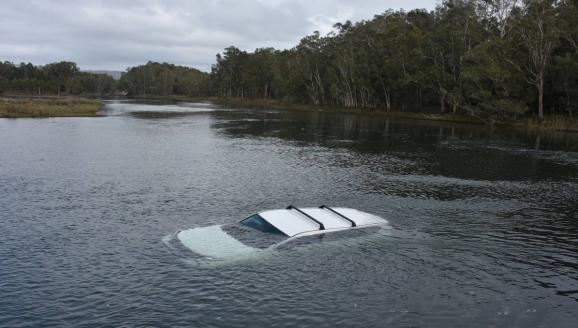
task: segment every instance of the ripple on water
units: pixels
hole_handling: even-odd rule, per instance
[[[107,106],[109,117],[100,119],[60,118],[41,120],[0,120],[0,148],[0,327],[97,326],[168,327],[182,326],[217,327],[277,326],[354,327],[449,327],[574,327],[578,319],[577,302],[578,268],[577,170],[574,147],[569,138],[541,137],[536,148],[537,137],[490,130],[484,127],[323,113],[224,109],[198,104],[170,105],[121,102]],[[172,248],[175,231],[235,222],[259,210],[286,207],[290,203],[301,206],[330,205],[356,207],[387,218],[393,227],[388,233],[360,239],[328,240],[221,262],[195,259],[186,249]]]

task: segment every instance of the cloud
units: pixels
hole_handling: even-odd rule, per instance
[[[149,60],[170,62],[209,70],[216,54],[231,45],[250,51],[260,47],[290,48],[298,43],[300,39],[316,30],[325,33],[330,31],[333,24],[347,20],[357,21],[370,18],[390,8],[399,9],[425,8],[432,9],[436,1],[412,0],[359,0],[355,2],[348,0],[184,0],[142,0],[138,1],[120,0],[100,0],[92,1],[62,0],[58,1],[42,0],[1,0],[0,5],[0,60],[41,64],[62,60],[76,61],[82,69],[115,69],[122,70]]]

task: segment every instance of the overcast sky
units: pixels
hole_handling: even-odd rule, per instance
[[[39,65],[62,60],[74,61],[83,69],[103,69],[120,70],[149,61],[169,62],[209,70],[215,59],[215,55],[226,47],[234,45],[244,50],[251,51],[259,47],[272,46],[278,48],[290,48],[297,44],[301,38],[318,29],[321,33],[328,33],[334,23],[348,20],[357,21],[371,18],[389,8],[397,9],[434,8],[436,0],[164,0],[97,0],[91,1],[69,0],[0,0],[0,61],[31,62]]]

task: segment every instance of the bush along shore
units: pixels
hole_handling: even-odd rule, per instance
[[[45,98],[0,98],[0,117],[7,118],[36,117],[92,117],[101,116],[100,111],[102,107],[102,102],[98,100],[94,100],[82,98],[64,97],[49,97]]]
[[[269,109],[324,112],[345,113],[380,116],[393,118],[427,120],[433,121],[490,125],[493,123],[475,117],[457,114],[447,113],[429,113],[406,111],[386,111],[374,109],[341,107],[337,106],[318,106],[278,101],[270,99],[259,99],[219,98],[213,97],[205,100],[220,106],[262,109]],[[534,117],[529,117],[514,119],[508,121],[494,122],[497,125],[518,128],[525,128],[535,130],[546,130],[570,132],[578,132],[578,119],[565,116],[547,116],[542,122]]]

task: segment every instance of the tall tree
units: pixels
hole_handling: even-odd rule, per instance
[[[554,1],[550,0],[527,0],[524,5],[523,11],[519,13],[516,19],[516,30],[519,40],[527,55],[527,59],[524,65],[526,71],[528,75],[528,82],[536,88],[538,96],[538,116],[540,120],[544,120],[544,95],[545,81],[547,70],[551,62],[554,49],[559,41],[560,32],[556,20]]]

